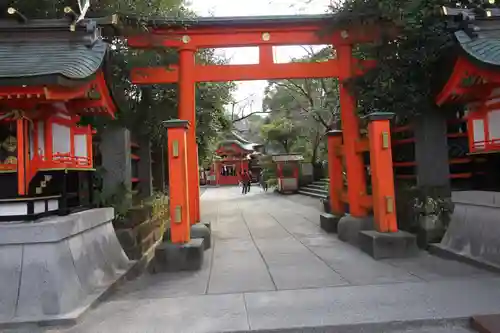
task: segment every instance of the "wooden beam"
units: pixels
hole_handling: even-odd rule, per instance
[[[97,88],[100,94],[101,100],[103,103],[104,108],[106,109],[110,117],[114,119],[115,117],[116,110],[116,106],[114,101],[111,95],[111,93],[107,86],[103,71],[102,70],[98,72],[97,71],[95,81],[97,85]]]
[[[105,103],[101,100],[92,100],[83,99],[79,99],[75,100],[71,100],[67,102],[67,109],[77,113],[83,110],[84,109],[96,108],[100,108],[105,107]]]
[[[370,150],[369,141],[367,138],[362,138],[355,143],[356,148],[356,152],[361,153],[362,153],[366,152]]]
[[[281,46],[286,45],[341,45],[371,42],[380,34],[380,29],[376,27],[365,27],[347,30],[339,30],[332,33],[324,33],[324,26],[316,26],[284,26],[277,28],[240,28],[234,29],[212,28],[190,28],[178,30],[160,29],[154,29],[146,34],[130,36],[127,39],[129,46],[135,48],[155,48],[162,47],[181,48],[187,46],[197,48],[253,47],[263,45]]]
[[[90,87],[90,83],[88,83],[75,87],[68,88],[64,87],[45,87],[44,89],[45,99],[50,100],[62,101],[85,97],[86,93]]]
[[[469,95],[475,99],[483,99],[488,97],[492,92],[492,90],[500,85],[500,75],[497,73],[477,66],[464,57],[460,56],[456,61],[451,75],[439,94],[437,96],[435,100],[437,105],[442,105],[452,100],[453,96],[459,95],[462,96]],[[463,87],[463,80],[472,76],[477,76],[488,82],[487,84],[476,85],[471,87]]]
[[[306,63],[295,63],[273,64],[263,65],[259,64],[243,65],[197,65],[195,72],[195,82],[219,82],[234,81],[257,80],[290,79],[316,78],[337,77],[339,74],[339,68],[337,59],[324,62]],[[134,84],[151,84],[174,83],[178,82],[178,69],[176,65],[169,68],[160,67],[138,68],[131,69],[131,79]],[[374,66],[374,61],[356,61],[358,66],[355,75],[361,75],[365,70]]]

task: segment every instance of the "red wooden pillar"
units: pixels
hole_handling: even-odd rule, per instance
[[[355,217],[363,217],[367,215],[367,209],[361,205],[361,198],[366,196],[366,180],[363,161],[362,157],[357,150],[357,144],[360,138],[359,131],[359,121],[357,113],[356,101],[350,93],[345,85],[345,81],[351,77],[353,72],[353,68],[352,45],[341,45],[336,50],[339,63],[340,73],[339,77],[340,83],[340,96],[341,118],[343,134],[343,151],[346,164],[347,178],[347,194],[350,214]]]
[[[344,204],[341,199],[341,196],[343,192],[343,173],[342,156],[338,152],[342,145],[342,130],[332,130],[327,133],[328,159],[328,168],[330,184],[329,188],[330,202],[330,206],[333,214],[337,216],[341,216],[345,214]]]
[[[26,128],[26,123],[24,119],[17,119],[16,122],[17,151],[17,167],[18,189],[18,195],[26,195],[26,166],[25,159],[27,155],[25,150],[26,146],[25,138],[26,138],[25,132]]]
[[[393,175],[392,158],[390,128],[390,120],[394,115],[391,113],[373,113],[367,116],[370,122],[368,127],[369,131],[370,159],[371,171],[373,207],[374,213],[375,227],[377,231],[389,233],[398,231],[395,202],[394,179]]]
[[[187,160],[187,132],[189,128],[189,123],[185,120],[169,120],[164,123],[168,133],[168,153],[169,187],[171,239],[172,243],[182,244],[190,241],[190,214],[187,184],[188,180],[191,176],[188,169]]]
[[[195,91],[196,86],[195,77],[195,48],[185,46],[179,50],[179,79],[178,83],[179,105],[179,119],[188,121],[190,126],[187,132],[187,160],[189,177],[187,186],[190,205],[190,223],[194,224],[200,220],[199,201],[199,184],[198,159],[196,137]]]

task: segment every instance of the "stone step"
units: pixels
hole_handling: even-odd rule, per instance
[[[326,195],[321,194],[307,191],[308,190],[300,189],[299,189],[298,193],[304,195],[320,199],[326,199]]]
[[[323,184],[319,184],[311,183],[313,184],[309,184],[301,187],[306,188],[313,188],[321,190],[325,190],[325,185]]]
[[[318,182],[314,182],[310,184],[307,185],[313,185],[318,186],[325,187],[329,185],[330,184],[326,182],[316,181]]]
[[[314,193],[326,196],[328,193],[325,189],[321,188],[317,188],[308,186],[305,186],[300,188],[300,190],[303,190],[312,193]]]

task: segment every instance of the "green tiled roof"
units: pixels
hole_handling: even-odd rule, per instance
[[[101,38],[99,28],[91,22],[73,32],[69,31],[69,23],[67,29],[61,29],[58,25],[50,26],[50,20],[45,20],[49,22],[42,29],[39,25],[21,24],[14,21],[0,21],[0,85],[6,86],[58,84],[56,85],[70,86],[92,78],[101,67],[105,58],[108,46]]]
[[[260,144],[252,143],[233,131],[231,133],[227,135],[226,140],[222,141],[219,146],[220,147],[224,145],[233,144],[235,144],[245,151],[254,151],[256,147],[262,146]]]
[[[465,30],[460,30],[455,32],[455,37],[464,53],[475,62],[479,62],[485,65],[496,66],[500,66],[500,21],[496,19],[489,19],[485,20],[474,20],[469,23],[469,29]]]

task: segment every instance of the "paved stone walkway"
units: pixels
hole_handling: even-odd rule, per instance
[[[80,325],[59,332],[136,332],[145,333],[156,332],[195,333],[281,329],[299,327],[330,327],[322,330],[302,329],[285,332],[372,332],[461,333],[470,332],[462,321],[428,322],[429,320],[465,318],[471,315],[500,312],[500,277],[464,264],[437,258],[422,252],[417,258],[376,261],[355,248],[340,241],[333,235],[325,234],[319,227],[320,203],[316,200],[298,195],[280,196],[273,193],[262,193],[256,186],[244,197],[236,187],[207,188],[202,196],[202,214],[204,221],[212,222],[213,248],[205,253],[205,264],[201,271],[170,274],[145,275],[124,285],[112,298],[89,313]],[[418,325],[386,324],[399,321],[421,321]],[[357,331],[341,325],[361,325]]]

